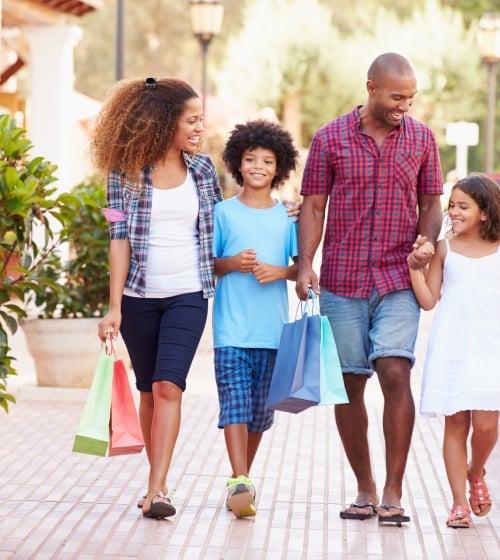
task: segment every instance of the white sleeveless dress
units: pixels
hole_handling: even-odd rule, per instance
[[[447,252],[444,262],[442,296],[437,306],[428,342],[427,354],[421,388],[420,413],[428,415],[451,415],[462,410],[500,410],[500,246],[495,254],[479,258],[469,258],[452,251],[447,239]]]

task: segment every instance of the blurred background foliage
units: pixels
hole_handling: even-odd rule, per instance
[[[209,48],[208,67],[208,93],[219,98],[224,107],[244,107],[250,111],[272,107],[300,146],[307,147],[315,130],[324,123],[366,101],[366,71],[371,61],[381,52],[396,51],[408,57],[416,71],[419,89],[412,114],[433,128],[440,144],[444,176],[455,166],[455,147],[445,145],[446,124],[460,120],[479,123],[482,140],[486,111],[487,75],[476,45],[476,27],[483,12],[500,10],[500,0],[224,0],[225,11],[221,34],[214,38]],[[190,28],[188,0],[124,0],[124,78],[143,76],[179,77],[200,90],[201,74],[200,47]],[[103,8],[75,22],[84,29],[84,35],[75,52],[76,90],[101,100],[115,80],[116,34],[116,0],[107,0]],[[484,163],[484,146],[481,140],[479,146],[469,148],[469,171],[482,171]]]

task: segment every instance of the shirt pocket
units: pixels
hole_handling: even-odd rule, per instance
[[[409,152],[398,152],[396,155],[396,167],[395,171],[398,182],[415,184],[419,174],[422,162],[421,156],[419,153]]]

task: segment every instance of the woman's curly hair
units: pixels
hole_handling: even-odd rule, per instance
[[[453,186],[452,191],[456,188],[459,189],[469,196],[476,202],[480,210],[486,215],[486,220],[481,221],[480,230],[480,236],[484,239],[492,241],[500,241],[500,185],[485,175],[480,173],[474,173],[466,177],[461,179]]]
[[[113,171],[122,173],[133,182],[137,180],[142,169],[158,161],[166,153],[175,132],[178,119],[184,111],[186,102],[198,96],[195,90],[186,82],[176,79],[160,79],[148,78],[146,81],[142,79],[124,80],[117,83],[111,91],[98,116],[90,147],[92,160],[98,170],[105,174]]]
[[[223,152],[222,157],[230,173],[236,181],[238,185],[243,186],[243,177],[240,171],[243,153],[247,149],[263,148],[270,150],[275,154],[277,162],[277,174],[272,183],[272,187],[276,187],[285,181],[296,167],[299,154],[294,145],[290,133],[279,124],[263,119],[259,119],[242,124],[238,124],[231,132]]]

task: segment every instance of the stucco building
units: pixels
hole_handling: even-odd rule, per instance
[[[98,111],[98,103],[73,91],[74,78],[73,51],[82,35],[82,30],[72,22],[101,7],[105,0],[0,0],[1,11],[0,92],[0,112],[18,113],[22,126],[28,130],[28,136],[34,145],[33,154],[43,156],[58,165],[59,188],[68,190],[88,173],[86,158],[84,153],[85,131],[81,125],[82,121]],[[16,75],[22,67],[28,70],[28,91],[24,99],[16,89]]]

